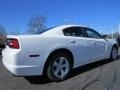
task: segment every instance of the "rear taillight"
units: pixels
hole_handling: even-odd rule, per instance
[[[17,39],[7,39],[6,44],[7,45],[11,48],[18,49],[19,49],[19,43]]]

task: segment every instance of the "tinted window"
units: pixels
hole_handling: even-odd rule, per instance
[[[51,27],[53,28],[43,29],[35,31],[33,30],[29,31],[29,30],[23,33],[26,34],[41,34],[50,30],[56,27]]]
[[[53,27],[51,28],[40,30],[37,32],[35,33],[37,34],[41,34],[54,28],[56,27]]]
[[[81,28],[82,27],[71,27],[64,29],[63,32],[65,36],[69,36],[80,37],[84,37],[84,34]]]
[[[88,28],[84,28],[84,30],[89,38],[95,38],[99,39],[103,37],[99,34],[99,33],[92,29]]]

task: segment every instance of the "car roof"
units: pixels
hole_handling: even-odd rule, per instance
[[[80,25],[70,24],[68,25],[63,25],[55,27],[56,28],[62,29],[70,27],[90,27],[88,26]],[[52,29],[54,29],[53,27]]]
[[[58,36],[61,35],[59,36],[63,35],[63,34],[62,30],[66,28],[73,27],[86,27],[88,26],[79,25],[75,25],[71,24],[73,25],[63,25],[55,27],[52,28],[43,33],[42,32],[42,36]]]

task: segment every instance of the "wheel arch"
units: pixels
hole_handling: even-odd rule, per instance
[[[113,47],[117,48],[118,51],[118,45],[117,44],[113,44],[112,47],[113,49]]]
[[[54,54],[59,52],[63,52],[69,55],[71,59],[72,64],[72,68],[74,64],[74,57],[71,51],[65,48],[58,48],[60,49],[56,49],[51,52],[48,56],[45,63],[43,70],[43,74],[46,74],[46,71],[48,67],[49,62],[50,62],[49,58],[53,56]]]

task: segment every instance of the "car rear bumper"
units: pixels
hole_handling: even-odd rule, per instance
[[[17,50],[6,50],[6,49],[2,51],[2,57],[3,55],[2,61],[4,66],[13,74],[17,76],[29,76],[38,75],[42,75],[43,68],[43,64],[39,63],[41,62],[38,63],[38,60],[26,60],[26,57],[24,55],[20,55],[19,52],[21,51]]]
[[[3,63],[6,68],[13,74],[17,76],[31,76],[36,75],[40,75],[43,73],[40,73],[40,66],[13,66],[12,64],[12,66],[4,62],[4,61],[3,59]]]

